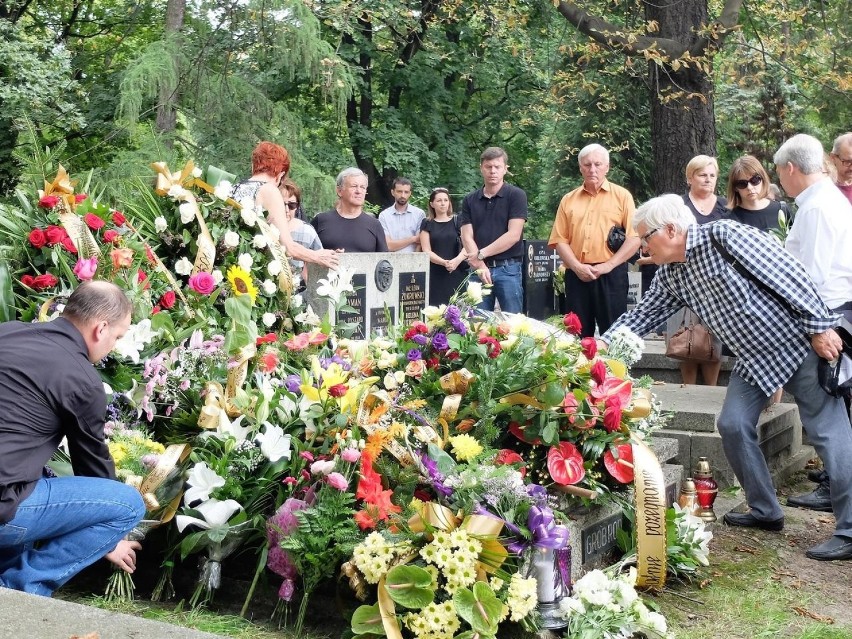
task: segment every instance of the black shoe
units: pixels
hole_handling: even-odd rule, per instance
[[[783,530],[784,524],[784,517],[778,519],[769,521],[765,520],[761,520],[757,518],[749,512],[745,513],[737,513],[729,512],[723,518],[724,522],[731,526],[748,527],[756,528],[769,531],[779,531]]]
[[[821,561],[844,560],[852,559],[852,538],[848,537],[835,535],[825,542],[806,551],[806,556],[812,559]]]
[[[828,473],[823,469],[813,469],[808,471],[807,478],[811,481],[815,483],[821,483],[828,480]]]
[[[832,507],[830,489],[830,483],[826,481],[819,484],[813,492],[801,495],[792,496],[787,499],[787,504],[791,506],[825,512],[832,512]]]

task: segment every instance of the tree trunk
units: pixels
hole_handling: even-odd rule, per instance
[[[686,189],[684,170],[690,159],[699,154],[716,156],[716,139],[712,82],[707,73],[693,65],[673,70],[671,64],[651,61],[649,65],[652,147],[654,171],[654,186],[656,193],[683,193]],[[707,0],[685,0],[681,3],[645,3],[647,20],[656,20],[660,27],[659,36],[690,44],[696,41],[695,31],[708,23]],[[712,51],[703,51],[709,55],[705,63],[711,65]]]
[[[177,102],[177,91],[178,83],[163,82],[160,87],[156,122],[157,130],[163,135],[165,144],[171,149],[173,142],[171,138],[176,128],[176,113],[175,106]],[[168,0],[166,14],[165,29],[164,34],[167,41],[176,37],[180,32],[183,26],[186,6],[186,0]],[[175,58],[172,63],[177,66],[179,61]]]

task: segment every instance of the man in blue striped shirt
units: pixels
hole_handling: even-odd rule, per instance
[[[804,427],[831,476],[831,497],[836,519],[835,536],[805,553],[808,557],[819,560],[852,559],[852,434],[842,400],[827,395],[818,384],[817,367],[819,356],[830,360],[838,357],[843,344],[833,328],[841,318],[827,308],[801,264],[766,233],[727,220],[699,226],[679,196],[667,195],[647,201],[635,214],[633,224],[654,263],[661,265],[649,289],[635,309],[621,316],[600,339],[606,343],[611,332],[622,325],[642,336],[685,305],[692,309],[737,357],[717,424],[727,458],[745,492],[750,509],[747,513],[730,513],[724,518],[727,524],[780,531],[785,523],[765,459],[758,445],[756,425],[768,397],[781,385],[795,397]],[[723,257],[713,240],[735,261],[736,266]]]

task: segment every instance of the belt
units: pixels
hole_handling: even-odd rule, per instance
[[[489,260],[485,260],[485,263],[488,268],[492,268],[504,266],[520,262],[522,258],[516,257],[517,258],[495,259]]]

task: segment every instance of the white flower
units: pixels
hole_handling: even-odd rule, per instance
[[[203,173],[200,167],[196,166],[192,169],[191,173],[193,177],[197,178],[201,178],[203,174]]]
[[[185,276],[189,275],[192,271],[194,265],[185,257],[181,257],[175,264],[174,268],[176,273],[180,275]]]
[[[333,470],[335,466],[335,460],[319,460],[312,463],[310,467],[310,472],[315,475],[319,474],[326,475],[330,474]]]
[[[444,303],[438,307],[434,306],[426,306],[423,310],[424,319],[430,324],[442,319],[447,307]]]
[[[131,360],[135,363],[139,363],[140,355],[140,351],[158,335],[160,331],[151,331],[151,319],[146,319],[134,325],[131,325],[123,337],[116,342],[113,350],[120,356]]]
[[[229,196],[231,192],[232,188],[232,183],[226,180],[222,180],[214,189],[214,196],[222,200],[226,200]]]
[[[241,219],[245,225],[251,228],[257,223],[257,216],[253,207],[254,203],[249,197],[241,202],[242,208],[240,212]]]
[[[277,320],[276,314],[268,312],[263,314],[262,319],[264,326],[268,328],[274,325]]]
[[[482,283],[472,281],[467,284],[466,296],[471,304],[478,304],[483,301],[483,296],[491,294],[489,289],[483,289]]]
[[[154,225],[156,233],[163,233],[167,228],[167,220],[162,216],[157,216],[154,221]]]
[[[301,294],[296,294],[291,297],[291,308],[297,308],[302,306],[304,302]]]
[[[225,485],[225,479],[221,477],[208,467],[207,462],[199,462],[193,466],[188,475],[187,479],[187,483],[190,487],[184,492],[184,503],[188,505],[195,503],[197,501],[207,501],[210,497],[210,493],[216,489]]]
[[[224,235],[223,241],[224,245],[228,248],[235,248],[239,246],[240,240],[239,236],[236,232],[232,231],[227,231]]]
[[[277,285],[272,281],[267,279],[262,282],[261,286],[263,293],[270,296],[275,294],[278,290]]]
[[[201,515],[203,519],[182,515],[178,515],[175,519],[178,530],[181,532],[189,525],[194,524],[203,529],[208,529],[226,524],[232,515],[243,508],[237,501],[231,499],[224,501],[220,501],[216,499],[209,499],[195,508]]]
[[[224,280],[224,273],[219,269],[214,269],[211,274],[213,277],[215,284],[218,285]]]
[[[352,284],[352,278],[354,273],[354,269],[342,268],[336,271],[330,271],[327,279],[322,278],[318,280],[318,285],[316,290],[317,296],[326,297],[335,302],[345,293],[354,291]]]
[[[266,238],[263,234],[258,234],[253,237],[253,246],[258,249],[262,250],[266,248],[268,243]]]
[[[384,385],[387,390],[392,390],[398,388],[405,380],[405,375],[404,371],[396,371],[394,372],[388,372],[385,376],[383,381]]]
[[[188,194],[187,190],[181,186],[176,184],[171,186],[168,192],[168,196],[176,200],[181,200],[185,199]]]
[[[251,270],[254,261],[251,255],[246,253],[241,253],[238,258],[238,265],[244,270],[248,272]]]
[[[280,274],[282,270],[282,266],[279,260],[271,260],[267,266],[267,271],[269,275],[274,277]]]
[[[183,202],[179,207],[180,219],[183,224],[188,224],[195,219],[195,212],[197,205],[187,202]]]
[[[299,314],[294,318],[296,322],[310,326],[319,326],[321,322],[319,316],[315,313],[310,305],[307,305],[305,311]]]
[[[265,422],[265,432],[257,436],[256,440],[260,447],[262,452],[270,462],[274,463],[283,458],[289,459],[291,455],[290,443],[292,437],[288,434],[285,435],[282,428]]]

